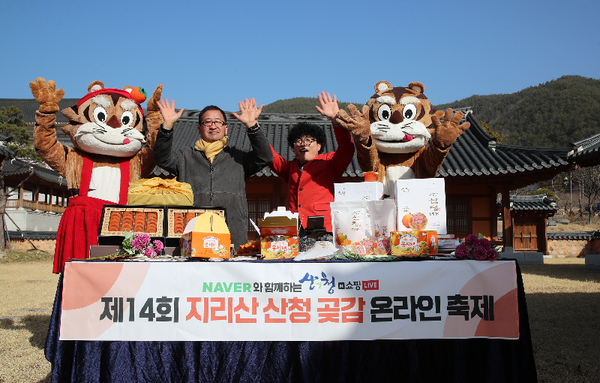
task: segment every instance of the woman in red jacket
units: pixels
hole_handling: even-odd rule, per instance
[[[273,155],[273,162],[268,166],[288,183],[288,189],[286,207],[290,212],[298,212],[302,228],[306,228],[308,216],[324,216],[324,225],[328,233],[332,231],[330,205],[334,200],[334,183],[341,182],[341,177],[352,159],[355,149],[351,136],[348,131],[341,127],[335,125],[334,120],[339,110],[335,94],[332,99],[329,93],[322,92],[318,97],[321,105],[316,107],[319,112],[331,120],[338,145],[337,151],[322,154],[326,143],[326,137],[323,129],[314,124],[302,122],[291,128],[288,134],[288,144],[294,151],[296,159],[287,161],[272,149]]]

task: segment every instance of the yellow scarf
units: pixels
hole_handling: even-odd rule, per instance
[[[228,136],[224,136],[221,140],[210,143],[206,142],[201,137],[195,144],[195,148],[200,151],[203,151],[210,162],[212,164],[215,156],[224,149],[228,142]]]

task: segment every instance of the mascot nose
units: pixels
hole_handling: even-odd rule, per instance
[[[113,128],[118,128],[122,125],[118,117],[114,115],[108,120],[107,125]]]
[[[399,111],[394,111],[389,121],[394,124],[397,124],[402,122],[403,121],[403,117],[401,112]]]
[[[123,141],[123,145],[125,145],[131,142],[129,138],[125,138]]]

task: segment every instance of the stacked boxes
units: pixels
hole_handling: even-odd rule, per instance
[[[298,234],[298,214],[286,211],[284,207],[279,207],[275,212],[265,214],[264,219],[258,219],[258,225],[260,230],[261,242],[261,254],[264,259],[277,259],[292,258],[297,256],[299,247]]]

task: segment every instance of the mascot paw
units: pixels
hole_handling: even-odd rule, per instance
[[[346,129],[359,141],[364,144],[368,143],[370,136],[370,124],[368,116],[369,110],[368,106],[363,106],[362,111],[358,111],[355,105],[349,103],[347,112],[341,109],[336,116],[335,121],[338,125]]]
[[[435,126],[435,133],[432,139],[436,146],[443,149],[450,147],[462,133],[463,133],[470,127],[470,123],[466,122],[460,125],[459,124],[463,117],[463,112],[459,111],[453,114],[453,110],[449,108],[444,112],[440,112],[439,114],[443,115],[443,122],[441,122],[438,114],[432,116],[432,120]]]
[[[30,82],[30,88],[33,95],[36,100],[40,105],[39,111],[43,113],[51,113],[59,111],[58,102],[63,98],[65,91],[61,89],[56,90],[56,83],[52,80],[47,81],[43,78],[39,77],[34,81]]]

